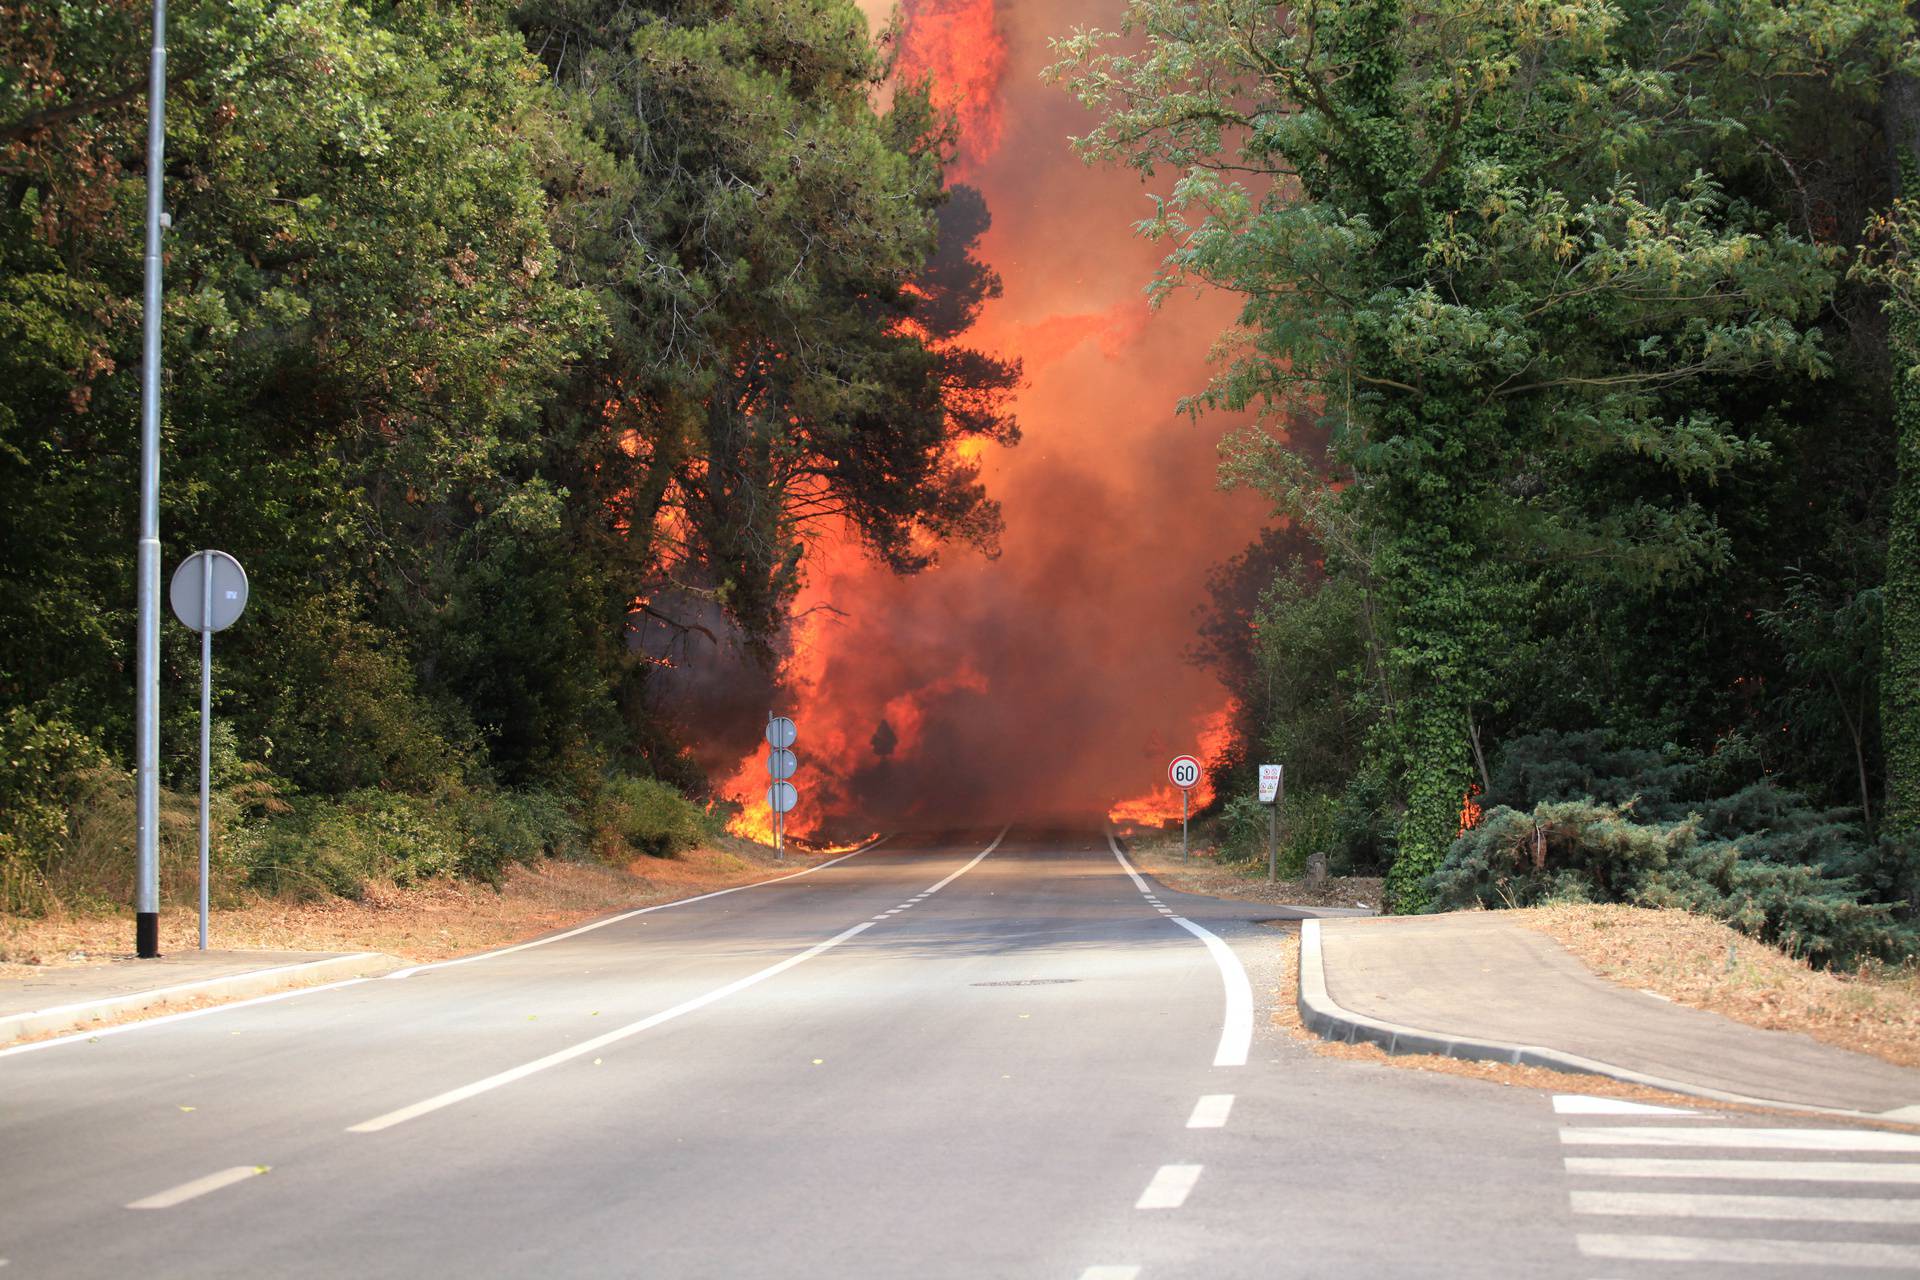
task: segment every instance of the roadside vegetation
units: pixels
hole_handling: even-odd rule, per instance
[[[1131,166],[1157,185],[1146,233],[1167,244],[1157,295],[1203,281],[1244,299],[1215,378],[1187,407],[1258,415],[1223,444],[1221,481],[1271,498],[1277,528],[1221,573],[1196,656],[1219,671],[1236,697],[1235,741],[1215,766],[1222,853],[1249,860],[1264,854],[1265,818],[1251,799],[1255,763],[1287,764],[1289,867],[1323,854],[1334,873],[1383,873],[1394,911],[1589,900],[1684,908],[1839,970],[1913,957],[1920,850],[1920,307],[1913,266],[1920,125],[1914,21],[1898,0],[1811,5],[1735,0],[1490,6],[1445,0],[1333,0],[1309,6],[1133,0],[1123,33],[1077,32],[1059,41],[1053,75],[1097,114],[1080,147],[1091,161]]]
[[[166,566],[208,545],[236,554],[252,579],[249,614],[217,643],[214,859],[226,889],[310,900],[455,877],[499,885],[517,865],[684,854],[712,836],[709,785],[651,695],[678,635],[773,653],[821,520],[837,521],[896,572],[924,569],[948,543],[994,544],[999,512],[957,446],[1016,435],[1004,403],[1018,370],[957,342],[997,280],[970,253],[981,210],[943,236],[949,130],[921,83],[898,85],[876,106],[888,67],[852,0],[797,6],[778,0],[480,0],[178,0],[170,7],[162,526]],[[0,914],[123,908],[130,901],[135,525],[148,17],[146,0],[0,2],[0,642]],[[164,888],[177,899],[191,881],[187,800],[195,778],[197,642],[169,618],[163,625]]]

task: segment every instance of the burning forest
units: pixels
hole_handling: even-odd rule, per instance
[[[992,0],[915,0],[900,11],[893,57],[896,82],[930,80],[934,104],[951,113],[958,130],[945,223],[1000,277],[1001,292],[982,301],[967,344],[1024,367],[1014,404],[1023,438],[1016,448],[975,438],[959,446],[1002,509],[998,555],[957,550],[919,574],[898,575],[843,530],[814,539],[774,674],[727,646],[697,645],[657,686],[723,796],[743,806],[734,830],[760,836],[771,830],[760,728],[769,707],[799,722],[800,802],[788,830],[823,840],[851,838],[881,825],[971,821],[994,815],[1110,815],[1125,825],[1178,819],[1180,795],[1165,783],[1165,760],[1187,750],[1211,762],[1228,741],[1232,702],[1217,678],[1188,654],[1210,570],[1257,537],[1265,508],[1256,498],[1215,493],[1217,422],[1197,424],[1176,413],[1176,401],[1205,382],[1209,341],[1233,318],[1229,299],[1188,292],[1152,311],[1143,292],[1160,252],[1131,231],[1150,206],[1136,177],[1084,167],[1067,143],[1088,121],[1066,95],[1041,81],[1048,36],[1106,15],[1084,0],[1016,7]],[[888,15],[869,6],[877,30]],[[1212,799],[1205,779],[1194,801]]]

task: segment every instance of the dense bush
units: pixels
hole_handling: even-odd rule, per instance
[[[1526,906],[1553,900],[1624,902],[1653,907],[1680,907],[1714,917],[1821,965],[1850,967],[1868,959],[1903,960],[1920,951],[1920,932],[1894,919],[1891,906],[1864,902],[1855,881],[1803,863],[1770,861],[1765,852],[1777,844],[1771,832],[1716,836],[1697,813],[1678,821],[1638,821],[1635,802],[1608,804],[1587,798],[1539,803],[1530,813],[1502,806],[1489,810],[1478,825],[1458,838],[1426,885],[1435,907]]]
[[[77,796],[84,773],[105,766],[105,755],[84,733],[59,718],[39,716],[28,708],[14,707],[0,717],[0,912],[38,911],[44,904],[47,861],[54,846],[65,837],[69,807]]]
[[[1290,791],[1278,816],[1277,870],[1282,877],[1295,878],[1304,873],[1311,855],[1324,854],[1331,869],[1342,850],[1339,828],[1340,797],[1313,790]],[[1228,801],[1219,814],[1220,854],[1230,860],[1264,863],[1268,855],[1271,806],[1260,804],[1254,796],[1239,795]]]
[[[704,813],[667,783],[654,779],[621,775],[608,780],[603,787],[597,805],[600,829],[643,853],[661,857],[675,856],[696,847],[711,834]]]

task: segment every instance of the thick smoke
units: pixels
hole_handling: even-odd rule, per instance
[[[1226,297],[1182,295],[1150,313],[1143,294],[1161,251],[1131,233],[1150,205],[1136,176],[1083,166],[1066,142],[1089,122],[1063,91],[1040,82],[1049,38],[1080,24],[1114,25],[1117,4],[1074,0],[996,8],[992,0],[912,0],[905,9],[900,66],[933,74],[960,118],[965,179],[985,197],[985,211],[960,193],[952,216],[992,219],[978,251],[1004,278],[1004,297],[986,301],[966,343],[1025,362],[1027,381],[1016,405],[1025,440],[1011,451],[988,446],[979,460],[1007,520],[999,559],[959,551],[922,576],[896,579],[849,547],[829,548],[811,569],[800,608],[818,607],[795,628],[781,706],[799,721],[802,804],[793,827],[832,836],[901,823],[1100,813],[1162,785],[1168,756],[1209,749],[1230,714],[1228,689],[1189,658],[1212,567],[1241,551],[1261,530],[1262,506],[1253,498],[1215,492],[1216,442],[1227,421],[1180,418],[1174,403],[1206,381],[1208,345],[1233,317]],[[745,801],[758,796],[766,781],[757,753],[742,762],[728,790]]]

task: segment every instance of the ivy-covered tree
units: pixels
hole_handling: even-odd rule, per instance
[[[1795,171],[1783,145],[1814,109],[1863,100],[1898,55],[1908,23],[1892,0],[1823,5],[1568,2],[1504,7],[1435,0],[1332,0],[1299,6],[1135,0],[1121,33],[1083,31],[1062,42],[1056,73],[1100,118],[1080,144],[1088,157],[1171,175],[1145,230],[1171,244],[1157,290],[1205,280],[1244,297],[1230,361],[1192,405],[1321,412],[1331,429],[1330,474],[1322,477],[1258,432],[1233,443],[1228,476],[1262,486],[1317,531],[1359,530],[1332,557],[1336,570],[1362,573],[1378,595],[1381,661],[1395,694],[1373,743],[1404,803],[1390,888],[1396,909],[1419,909],[1425,880],[1458,832],[1462,797],[1476,776],[1477,717],[1503,712],[1533,619],[1569,587],[1590,598],[1682,588],[1726,568],[1732,549],[1710,495],[1773,448],[1751,405],[1832,371],[1820,324],[1843,266],[1835,249],[1793,226],[1764,198],[1766,149]]]

